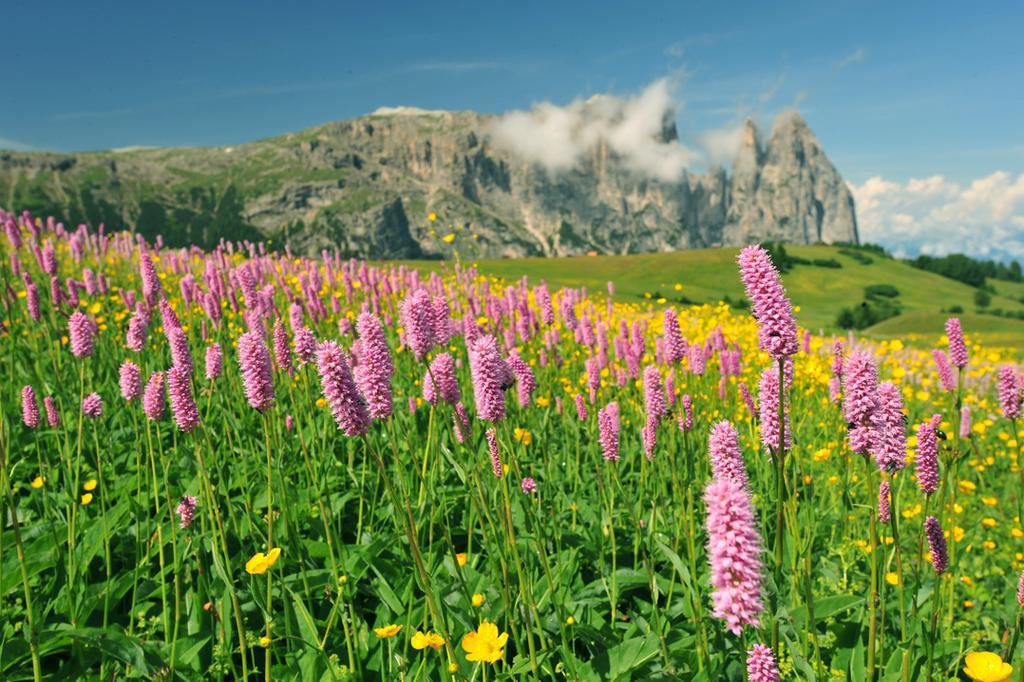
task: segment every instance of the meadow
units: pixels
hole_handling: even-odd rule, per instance
[[[915,268],[906,262],[862,248],[822,245],[786,245],[786,252],[803,261],[785,275],[787,293],[799,312],[801,325],[815,333],[845,333],[835,325],[841,309],[864,301],[864,288],[877,284],[895,287],[901,314],[861,330],[858,335],[874,339],[896,339],[922,346],[934,343],[936,334],[954,309],[959,309],[965,325],[995,345],[1024,345],[1024,320],[981,314],[973,299],[977,290],[961,282]],[[615,298],[617,302],[654,305],[658,307],[709,304],[727,300],[740,305],[745,299],[743,284],[736,275],[736,258],[740,249],[730,247],[635,255],[508,259],[471,259],[481,273],[514,281],[527,274],[532,280],[544,279],[554,287],[584,287],[601,294],[607,281],[615,281]],[[1024,310],[1024,284],[990,279],[995,291],[988,307],[1015,313]],[[472,234],[454,227],[448,255],[474,254]],[[408,266],[429,272],[444,268],[444,263],[405,262]],[[824,267],[815,263],[827,262],[834,267]]]
[[[772,680],[1024,681],[1019,633],[1024,602],[1024,473],[1020,460],[1022,382],[1019,349],[986,342],[972,316],[940,318],[913,338],[824,334],[826,289],[817,300],[799,268],[781,278],[761,248],[715,252],[706,296],[746,297],[748,310],[718,302],[674,303],[664,285],[691,295],[699,256],[678,270],[641,264],[619,285],[611,259],[586,259],[586,268],[534,262],[400,264],[299,257],[254,243],[224,243],[212,252],[152,244],[129,232],[108,233],[26,214],[3,214],[0,368],[0,675],[2,679],[502,680]],[[904,296],[933,318],[944,289],[916,290],[909,284]],[[844,263],[841,281],[871,285]],[[791,283],[805,301],[795,307],[786,295]]]

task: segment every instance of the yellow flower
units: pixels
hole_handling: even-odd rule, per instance
[[[451,662],[448,666],[448,670],[450,673],[454,673],[458,671],[458,664],[454,662]]]
[[[920,503],[919,503],[904,510],[900,513],[904,516],[903,517],[908,519],[913,517],[921,513],[922,507]]]
[[[402,625],[391,624],[378,628],[374,628],[374,632],[378,638],[383,639],[394,637],[400,632],[403,627]]]
[[[92,501],[94,497],[92,493],[86,493],[81,496],[81,505],[89,505]]]
[[[996,519],[990,517],[982,518],[982,525],[986,527],[991,528],[997,525]]]
[[[456,553],[456,560],[460,568],[461,567],[465,567],[467,563],[467,553]]]
[[[411,639],[411,644],[414,649],[418,650],[422,650],[428,647],[435,649],[440,649],[445,643],[445,639],[439,634],[432,632],[424,633],[417,631]]]
[[[455,239],[455,234],[453,233],[448,233],[441,239],[447,244],[451,244]]]
[[[1001,657],[997,654],[989,652],[972,652],[967,654],[963,671],[973,682],[1008,682],[1013,672],[1012,666],[1002,661]]]
[[[33,479],[31,483],[31,487],[37,489],[42,488],[46,480],[45,476],[39,475]]]
[[[269,646],[271,642],[270,638],[266,636],[262,636],[259,640],[259,643],[261,647],[265,648],[269,647]]]
[[[532,441],[532,435],[528,429],[516,427],[514,430],[514,439],[518,442],[528,446]]]
[[[84,483],[83,488],[85,491],[90,492],[96,489],[97,485],[97,479],[90,479]]]
[[[484,595],[479,593],[474,593],[471,599],[473,607],[480,607],[485,603],[486,599]]]
[[[569,616],[566,620],[566,624],[572,626],[570,625],[574,625],[576,621],[575,620],[573,616]]]
[[[540,407],[547,407],[550,405],[550,401],[547,397],[543,396],[539,396],[536,400],[536,404]]]
[[[889,572],[885,574],[885,579],[888,584],[892,586],[897,586],[900,582],[900,578],[898,574],[894,572]]]
[[[436,221],[437,217],[435,212],[430,212],[427,217],[430,222],[432,222]]]
[[[499,633],[497,626],[489,621],[484,620],[477,629],[464,636],[461,643],[462,648],[467,652],[467,660],[480,662],[495,663],[504,656],[504,648],[508,639],[508,633]]]
[[[262,575],[276,563],[282,550],[278,547],[272,549],[266,554],[259,552],[254,555],[246,564],[246,569],[247,573],[255,575]]]

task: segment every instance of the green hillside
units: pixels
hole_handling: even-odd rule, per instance
[[[794,305],[800,306],[799,323],[815,331],[836,332],[836,319],[841,307],[857,305],[864,300],[866,285],[890,285],[896,287],[901,314],[859,332],[864,335],[879,338],[920,336],[922,341],[932,343],[941,333],[950,308],[960,307],[966,331],[984,334],[987,341],[1001,345],[1024,345],[1024,321],[977,313],[974,297],[976,289],[961,283],[867,251],[855,251],[871,260],[866,264],[835,246],[786,246],[788,254],[807,260],[837,260],[841,268],[797,264],[782,277]],[[617,300],[657,304],[659,297],[665,298],[667,304],[717,302],[726,298],[740,302],[745,297],[736,269],[737,248],[716,248],[641,255],[474,261],[481,272],[513,280],[527,274],[532,281],[543,278],[552,286],[584,286],[603,293],[607,281],[615,281]],[[1023,310],[1024,283],[992,282],[997,292],[988,309]],[[444,266],[440,263],[412,262],[416,267],[431,270]]]

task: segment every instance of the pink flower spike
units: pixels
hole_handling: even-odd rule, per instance
[[[708,557],[711,569],[713,616],[725,621],[728,630],[738,637],[745,626],[759,627],[759,615],[764,609],[761,592],[762,572],[762,545],[749,492],[744,486],[732,479],[713,479],[706,488],[704,499],[707,509]]]
[[[760,348],[776,360],[796,354],[798,350],[796,321],[793,315],[792,307],[787,297],[778,272],[774,266],[767,251],[758,245],[750,245],[741,251],[738,258],[741,275],[748,297],[752,305],[752,312],[758,324]]]

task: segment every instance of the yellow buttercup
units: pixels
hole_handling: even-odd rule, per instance
[[[1009,682],[1013,669],[1011,665],[1002,661],[999,655],[989,652],[973,652],[967,654],[963,671],[973,682]]]
[[[262,575],[275,564],[282,550],[278,547],[270,550],[267,554],[261,553],[255,554],[246,564],[246,569],[247,573],[255,575]]]

